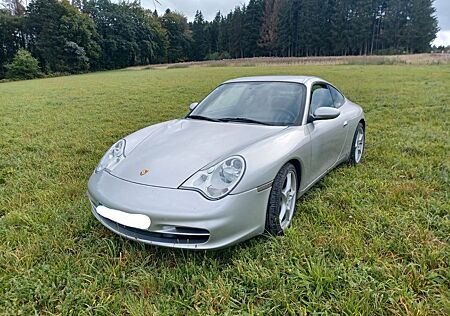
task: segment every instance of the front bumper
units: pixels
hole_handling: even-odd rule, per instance
[[[93,214],[101,223],[112,231],[127,238],[150,244],[169,247],[192,249],[214,249],[226,247],[260,234],[264,231],[267,204],[270,192],[270,186],[259,193],[256,188],[236,195],[231,194],[217,201],[208,200],[195,191],[157,187],[138,184],[123,180],[104,171],[91,176],[88,186],[88,195],[91,201]],[[97,205],[103,205],[110,208],[133,214],[143,214],[149,216],[151,220],[151,225],[146,231],[122,225],[101,216],[96,210]]]

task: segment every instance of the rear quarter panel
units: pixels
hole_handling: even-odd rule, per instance
[[[362,107],[348,100],[347,100],[345,104],[341,108],[342,111],[346,111],[346,116],[347,114],[349,118],[348,127],[348,132],[343,150],[341,157],[342,159],[347,158],[350,153],[354,135],[359,122],[365,119]]]

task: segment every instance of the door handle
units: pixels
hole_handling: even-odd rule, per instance
[[[348,125],[348,121],[346,121],[343,123],[343,127],[346,127]]]

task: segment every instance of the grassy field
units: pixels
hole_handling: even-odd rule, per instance
[[[370,66],[336,65],[332,66],[205,67],[199,68],[103,72],[76,76],[0,84],[0,314],[78,315],[83,314],[117,315],[252,314],[259,315],[280,314],[450,315],[450,179],[450,66],[374,65]],[[233,77],[257,74],[314,74],[332,81],[351,99],[365,107],[367,123],[367,147],[364,162],[356,167],[340,166],[299,200],[293,224],[284,238],[262,236],[222,251],[196,252],[152,247],[125,240],[111,233],[94,219],[85,195],[88,178],[105,150],[117,139],[145,126],[184,115],[190,103],[200,99],[219,83]]]

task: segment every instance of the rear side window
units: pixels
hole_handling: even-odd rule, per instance
[[[337,108],[341,107],[345,102],[345,98],[344,97],[338,90],[331,86],[328,86],[332,96],[333,100],[334,107]]]

